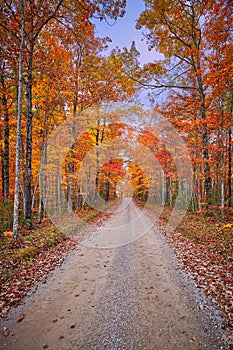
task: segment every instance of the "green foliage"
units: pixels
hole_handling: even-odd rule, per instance
[[[32,220],[28,219],[25,219],[24,222],[24,227],[29,230],[30,229],[32,228]]]
[[[0,234],[1,234],[5,231],[12,229],[13,221],[13,204],[7,201],[3,201],[5,202],[0,203]]]
[[[22,249],[19,253],[19,254],[23,260],[24,258],[25,260],[29,258],[33,258],[36,254],[36,247],[34,246],[30,246],[29,247]]]

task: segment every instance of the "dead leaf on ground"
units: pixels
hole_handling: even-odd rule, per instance
[[[4,326],[2,328],[2,335],[6,337],[8,336],[10,332],[9,331],[8,327]]]
[[[17,319],[17,323],[21,323],[25,317],[25,315],[23,314]]]

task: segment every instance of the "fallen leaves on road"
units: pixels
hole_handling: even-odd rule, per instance
[[[32,264],[26,267],[16,274],[10,279],[3,283],[2,286],[0,296],[1,303],[0,304],[0,317],[6,317],[11,306],[16,306],[21,303],[23,298],[28,292],[31,288],[37,286],[38,282],[46,283],[46,280],[55,268],[57,266],[61,265],[65,257],[69,251],[76,248],[77,242],[73,239],[67,239],[56,246],[50,248],[46,253],[41,253],[32,260]],[[21,315],[17,322],[21,322],[25,316]]]
[[[227,332],[232,332],[233,328],[233,256],[224,257],[219,250],[218,247],[213,245],[211,241],[210,245],[191,240],[176,231],[172,231],[168,232],[165,227],[166,227],[165,220],[159,220],[155,223],[159,226],[161,232],[165,235],[167,241],[174,250],[176,255],[183,264],[183,267],[190,277],[195,280],[197,287],[201,288],[209,299],[216,304],[222,309],[224,317],[224,327]],[[148,215],[152,218],[154,217],[148,211]]]

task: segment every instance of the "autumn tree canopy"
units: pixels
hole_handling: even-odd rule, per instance
[[[0,168],[1,205],[11,218],[14,204],[14,232],[17,237],[18,218],[31,228],[34,219],[41,221],[46,214],[46,194],[49,187],[56,182],[56,205],[61,209],[63,196],[67,204],[68,215],[72,215],[90,202],[95,201],[99,194],[106,202],[116,197],[118,183],[134,188],[126,193],[133,193],[136,200],[146,202],[149,196],[153,196],[164,205],[173,206],[180,190],[185,187],[178,175],[177,165],[173,158],[174,154],[179,154],[179,147],[172,145],[172,133],[166,135],[166,141],[156,127],[164,116],[184,140],[192,162],[193,180],[191,210],[221,210],[222,217],[232,205],[232,113],[233,107],[232,62],[232,5],[230,1],[145,0],[145,9],[138,18],[136,28],[144,32],[146,42],[149,50],[160,52],[162,59],[140,65],[140,55],[134,40],[131,47],[121,50],[117,48],[107,55],[108,38],[97,38],[93,19],[100,21],[119,18],[125,14],[126,0],[44,1],[16,1],[0,0],[0,39],[1,43],[0,64]],[[59,171],[51,182],[43,170],[47,167],[48,174],[54,171],[48,169],[49,159],[49,140],[64,123],[70,144],[66,145],[61,134],[59,147],[64,154],[63,163],[58,165]],[[147,150],[160,168],[160,172],[153,170],[153,161],[145,156],[146,170],[130,157],[137,149],[135,145]],[[152,111],[141,108],[135,101],[140,89],[146,89],[153,104]],[[124,102],[131,102],[130,108],[123,111],[112,106]],[[89,154],[85,175],[79,176],[79,170]],[[108,151],[111,143],[124,149],[116,153]],[[1,232],[12,226],[12,218],[0,228]],[[102,114],[102,105],[110,109]],[[109,160],[103,157],[104,152],[109,154]],[[91,183],[92,171],[96,179]],[[162,100],[159,95],[165,92]]]

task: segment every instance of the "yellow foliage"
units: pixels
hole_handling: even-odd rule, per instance
[[[224,223],[223,228],[232,228],[233,226],[233,224],[231,224],[227,223],[229,224],[225,224]]]
[[[5,237],[12,238],[13,236],[13,232],[11,231],[7,231],[3,232],[3,234]]]

